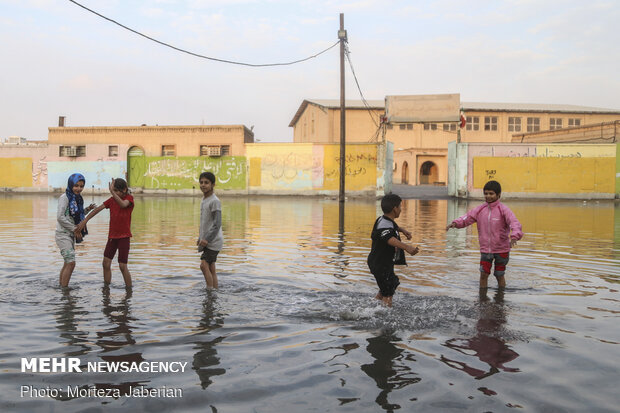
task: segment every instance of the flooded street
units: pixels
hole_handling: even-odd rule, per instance
[[[446,224],[481,202],[457,200],[404,200],[399,225],[411,231],[421,253],[407,259],[409,266],[395,268],[401,282],[390,310],[372,300],[378,288],[366,265],[372,226],[381,209],[377,201],[351,200],[346,203],[344,233],[339,235],[338,202],[314,198],[275,197],[253,198],[221,197],[224,245],[217,262],[220,290],[207,292],[195,243],[198,234],[200,197],[135,197],[129,265],[134,281],[133,291],[127,294],[115,260],[110,288],[103,288],[101,260],[107,238],[109,213],[106,209],[89,223],[89,235],[76,247],[77,264],[67,291],[57,286],[62,260],[54,241],[57,196],[0,194],[0,362],[0,411],[140,411],[253,412],[500,411],[617,412],[620,353],[620,204],[607,201],[505,201],[523,225],[524,237],[512,251],[506,274],[507,290],[500,294],[491,276],[487,295],[478,294],[479,249],[476,228],[445,231]],[[21,357],[79,357],[83,366],[90,362],[187,362],[184,372],[128,372],[34,373],[21,371]],[[22,386],[119,390],[121,397],[76,397],[65,392],[53,397],[31,397],[21,393]],[[130,390],[140,386],[150,389],[181,388],[183,397],[133,397]]]

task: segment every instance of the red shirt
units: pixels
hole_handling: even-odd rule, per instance
[[[130,205],[125,208],[121,208],[112,196],[104,202],[105,207],[110,209],[109,239],[116,239],[132,237],[130,228],[131,226],[131,216],[134,206],[134,200],[132,195],[128,194],[122,199],[130,201]]]

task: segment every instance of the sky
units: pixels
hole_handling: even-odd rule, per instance
[[[620,110],[620,28],[620,3],[616,0],[468,0],[345,0],[76,0],[81,4],[143,34],[193,53],[221,59],[257,64],[288,62],[309,57],[338,42],[339,14],[343,13],[352,64],[364,98],[382,100],[387,95],[459,93],[463,102],[497,102],[571,104]],[[304,99],[340,99],[340,71],[338,46],[315,58],[293,65],[270,67],[248,67],[217,62],[188,55],[141,37],[89,12],[67,0],[0,0],[0,140],[15,135],[31,139],[47,139],[48,127],[58,126],[58,116],[66,116],[66,126],[192,125],[242,125],[253,128],[256,140],[264,142],[292,142],[293,130],[288,125]],[[350,70],[346,69],[346,99],[361,99]]]

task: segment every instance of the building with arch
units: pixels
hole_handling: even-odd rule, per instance
[[[448,173],[448,143],[459,140],[465,143],[510,143],[515,135],[587,125],[620,120],[620,109],[610,109],[572,105],[502,103],[483,103],[461,102],[460,106],[465,122],[462,128],[459,122],[429,122],[387,123],[385,116],[385,100],[346,100],[346,142],[374,142],[391,141],[394,145],[393,183],[446,185]],[[315,142],[338,143],[340,135],[340,101],[336,99],[304,99],[289,125],[294,129],[294,142]]]

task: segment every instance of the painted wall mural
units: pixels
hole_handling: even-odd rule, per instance
[[[114,178],[126,178],[126,167],[124,161],[52,161],[47,163],[48,185],[53,188],[65,188],[67,184],[67,180],[70,175],[77,172],[81,173],[86,178],[86,188],[91,188],[107,190],[110,181]]]
[[[246,189],[247,166],[245,157],[234,156],[210,157],[148,157],[139,155],[137,156],[129,156],[129,183],[131,187],[141,187],[147,189],[169,189],[173,190],[199,188],[199,174],[206,171],[213,172],[217,180],[216,186],[220,189]]]

